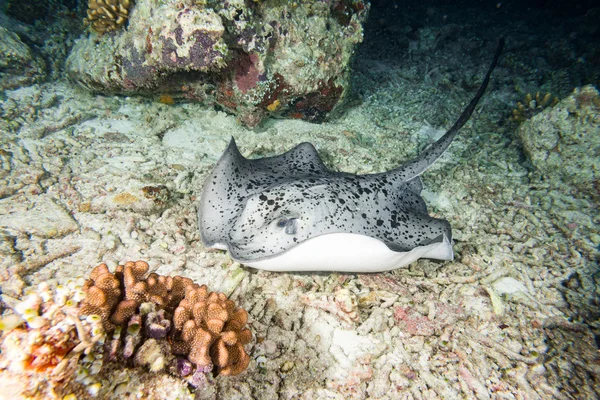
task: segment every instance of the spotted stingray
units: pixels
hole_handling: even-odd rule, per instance
[[[303,142],[282,155],[258,159],[246,159],[240,153],[233,138],[205,183],[199,207],[199,219],[201,238],[207,247],[228,250],[233,258],[243,264],[256,268],[275,271],[319,271],[378,272],[403,267],[420,258],[453,260],[451,227],[447,220],[429,217],[424,200],[420,197],[422,183],[420,177],[446,150],[460,129],[469,119],[486,88],[503,46],[501,39],[493,60],[477,93],[452,127],[439,139],[414,159],[388,172],[362,175],[331,171],[323,163],[313,145]]]

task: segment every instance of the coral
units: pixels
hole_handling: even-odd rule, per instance
[[[237,375],[248,367],[249,357],[242,346],[250,342],[252,335],[250,331],[244,327],[247,322],[248,316],[247,312],[243,309],[236,307],[234,302],[230,300],[222,293],[208,292],[207,287],[203,285],[199,287],[188,289],[185,297],[175,311],[173,319],[176,331],[180,336],[181,341],[175,345],[180,352],[189,352],[188,359],[200,368],[215,364],[218,373],[225,375]]]
[[[195,373],[190,377],[188,381],[192,386],[197,388],[200,387],[205,386],[207,382],[206,375],[207,373],[211,372],[212,366],[208,366],[206,367],[201,367],[197,368]]]
[[[109,357],[116,360],[123,345],[122,356],[130,359],[141,342],[144,347],[148,341],[164,339],[168,336],[175,354],[184,355],[199,368],[215,367],[216,374],[237,375],[248,367],[249,357],[242,346],[250,342],[253,334],[245,327],[248,317],[247,312],[238,307],[222,293],[208,292],[206,285],[199,286],[187,278],[162,276],[152,273],[145,278],[149,265],[141,260],[117,266],[113,274],[104,263],[93,269],[83,288],[87,295],[80,308],[80,315],[99,315],[106,332],[114,332]],[[140,363],[157,367],[154,360]],[[124,339],[120,328],[127,327]],[[172,315],[172,322],[167,315]]]
[[[88,280],[81,278],[52,289],[45,282],[12,306],[14,313],[0,316],[0,376],[18,383],[10,391],[9,398],[105,398],[114,389],[103,384],[113,371],[134,366],[146,368],[152,373],[168,371],[196,388],[208,385],[209,381],[205,374],[213,371],[215,375],[235,375],[246,369],[250,359],[243,346],[251,341],[252,335],[245,326],[249,315],[221,293],[208,292],[207,287],[195,284],[188,278],[162,276],[148,272],[148,264],[142,260],[117,266],[112,273],[104,263],[92,269]]]
[[[174,105],[175,103],[175,102],[172,96],[167,94],[162,94],[161,96],[160,94],[158,101],[163,104],[170,105]]]
[[[268,111],[273,112],[277,111],[281,105],[281,103],[279,99],[277,99],[274,101],[266,107]]]
[[[259,81],[260,75],[260,71],[258,67],[259,61],[257,54],[243,54],[239,56],[237,61],[234,66],[235,68],[235,82],[238,89],[244,94],[245,94],[251,89],[255,87]]]
[[[172,325],[170,320],[166,318],[164,310],[160,310],[149,313],[146,319],[145,330],[145,335],[150,338],[157,339],[161,339],[166,337],[170,330]]]
[[[344,92],[344,88],[335,84],[332,78],[329,82],[325,83],[321,81],[318,83],[318,87],[316,91],[307,94],[303,97],[293,102],[287,114],[294,118],[299,118],[306,120],[319,123],[324,121],[326,117],[330,113],[341,98]]]
[[[558,98],[547,92],[542,98],[540,92],[536,92],[535,96],[529,93],[524,98],[523,103],[517,102],[516,108],[512,110],[512,114],[509,120],[517,123],[521,123],[529,119],[533,116],[539,113],[548,107],[553,107],[559,102]]]
[[[21,393],[13,393],[8,397],[15,398],[23,396],[41,398],[54,398],[56,393],[76,387],[83,391],[94,390],[95,381],[76,372],[76,363],[81,356],[86,355],[79,363],[83,366],[88,365],[95,370],[101,365],[97,357],[91,354],[95,345],[102,345],[105,336],[100,318],[90,317],[79,319],[77,315],[77,306],[85,295],[76,282],[70,282],[65,286],[58,286],[53,290],[45,283],[40,284],[37,289],[26,296],[13,307],[16,314],[6,315],[0,319],[3,332],[0,338],[1,349],[0,356],[0,371],[16,379],[23,376],[30,384],[20,386]],[[73,375],[77,384],[66,386],[64,380]]]
[[[156,372],[164,369],[166,363],[165,359],[169,353],[163,349],[158,341],[154,339],[149,339],[145,341],[137,352],[134,360],[136,364],[149,366],[150,371]]]
[[[184,358],[178,358],[176,364],[176,373],[180,376],[185,377],[191,374],[193,370],[193,364],[188,360]]]
[[[109,318],[114,307],[118,302],[121,294],[119,281],[113,275],[109,273],[106,264],[101,264],[92,270],[89,280],[83,285],[86,292],[86,297],[80,309],[80,313],[84,315],[96,315],[100,316],[106,329],[110,330],[115,327],[110,323]]]
[[[117,325],[124,325],[136,312],[142,303],[151,302],[168,311],[172,311],[184,296],[186,287],[194,284],[189,278],[160,276],[154,273],[143,279],[148,270],[148,263],[141,261],[118,265],[113,275],[105,264],[100,264],[92,270],[90,277],[85,283],[83,288],[87,295],[80,309],[81,315],[91,315],[96,314],[100,316],[107,331],[113,331]]]
[[[14,313],[0,317],[0,374],[20,382],[25,381],[28,385],[17,385],[11,398],[75,398],[104,397],[109,389],[101,384],[112,371],[134,366],[148,368],[150,372],[169,371],[197,388],[208,384],[207,373],[237,375],[248,367],[249,357],[242,346],[250,342],[252,335],[245,325],[249,315],[221,293],[208,292],[206,286],[195,285],[189,278],[161,276],[153,273],[147,274],[149,267],[146,262],[138,261],[118,265],[112,273],[104,263],[92,269],[88,280],[82,278],[52,289],[45,282],[13,306]]]
[[[87,18],[84,19],[84,23],[90,25],[97,32],[101,34],[116,30],[123,26],[127,21],[129,17],[129,11],[131,4],[130,0],[89,0],[88,3]]]

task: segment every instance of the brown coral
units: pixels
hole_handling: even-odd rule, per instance
[[[248,316],[247,312],[243,309],[236,307],[234,302],[230,300],[222,293],[208,292],[207,286],[188,287],[185,297],[175,311],[174,318],[175,329],[180,336],[181,342],[174,344],[181,351],[188,354],[188,359],[199,367],[214,365],[217,369],[217,373],[224,375],[237,375],[247,368],[250,360],[242,345],[250,342],[252,335],[250,331],[244,327],[247,322]]]
[[[145,302],[151,302],[170,313],[176,308],[185,295],[187,286],[194,286],[191,279],[178,276],[172,277],[162,276],[152,273],[144,279],[149,267],[145,261],[136,261],[117,266],[114,273],[110,272],[105,264],[101,264],[93,269],[88,280],[84,284],[83,289],[86,293],[86,298],[83,302],[79,312],[83,315],[90,315],[97,314],[102,318],[105,330],[111,331],[118,325],[124,325],[134,315],[141,304]]]
[[[111,273],[110,273],[106,264],[100,264],[92,270],[90,277],[84,284],[83,289],[86,293],[86,297],[81,306],[80,311],[81,315],[99,315],[102,319],[105,330],[111,330],[115,328],[110,322],[110,318],[113,310],[121,298],[120,281]]]
[[[173,277],[161,276],[152,272],[145,278],[149,265],[141,260],[117,266],[113,274],[104,263],[93,269],[83,288],[87,295],[80,308],[80,315],[100,315],[105,331],[112,331],[118,326],[126,326],[132,317],[136,317],[141,304],[149,302],[154,303],[157,308],[171,315],[174,329],[168,334],[173,354],[188,355],[188,359],[200,368],[215,366],[217,374],[230,375],[237,375],[247,368],[250,360],[243,346],[251,341],[252,334],[245,326],[249,316],[244,309],[236,307],[235,303],[222,293],[210,292],[205,285],[194,284],[191,279],[178,276]]]
[[[97,32],[101,34],[116,30],[125,24],[129,16],[129,9],[132,2],[129,0],[89,0],[88,3],[87,18],[84,19],[84,23],[89,24]]]

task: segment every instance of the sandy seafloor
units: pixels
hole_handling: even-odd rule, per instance
[[[424,24],[440,37],[449,24],[454,27],[451,44],[424,51],[400,47],[395,56],[375,56],[387,52],[367,38],[355,66],[355,98],[337,118],[319,125],[295,120],[271,120],[254,130],[243,128],[232,115],[196,104],[167,105],[140,98],[109,97],[90,94],[61,79],[5,92],[4,111],[14,102],[12,111],[21,128],[2,133],[0,218],[1,288],[5,301],[45,281],[56,285],[86,274],[102,261],[112,266],[130,260],[146,260],[158,274],[182,275],[229,295],[249,312],[254,339],[247,347],[252,359],[247,372],[235,377],[218,377],[202,390],[202,397],[228,399],[360,399],[453,399],[457,398],[500,399],[598,398],[600,366],[595,335],[599,330],[597,253],[600,217],[594,200],[557,179],[541,179],[523,154],[508,117],[520,95],[514,88],[518,83],[525,91],[546,90],[534,73],[515,76],[506,58],[529,60],[527,47],[533,40],[516,28],[507,39],[507,50],[477,111],[441,160],[423,176],[424,196],[433,215],[448,219],[453,227],[455,258],[451,263],[421,260],[404,269],[379,274],[275,273],[254,270],[233,262],[226,253],[204,249],[199,237],[196,210],[203,182],[232,135],[245,156],[258,157],[282,153],[302,141],[313,142],[330,168],[357,174],[385,171],[411,157],[450,126],[474,92],[458,83],[479,80],[491,58],[498,29],[475,38],[472,27],[453,23]],[[136,368],[102,374],[104,398],[194,398],[179,378]],[[564,97],[576,86],[564,82],[568,73],[557,68],[554,92]],[[386,38],[385,23],[366,32]],[[143,187],[158,187],[159,196],[151,199]],[[0,385],[9,385],[10,376],[0,373]]]

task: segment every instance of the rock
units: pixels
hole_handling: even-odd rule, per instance
[[[516,293],[527,293],[528,291],[525,285],[521,282],[511,277],[503,277],[493,282],[492,286],[499,294],[504,295],[512,295]]]
[[[107,210],[130,210],[143,215],[159,214],[169,206],[170,194],[169,190],[163,185],[149,186],[142,186],[142,182],[132,181],[128,192],[124,190],[108,196],[94,198],[90,204],[90,211],[96,213],[104,212]]]
[[[46,76],[45,64],[43,60],[33,54],[31,50],[26,44],[22,42],[18,35],[0,26],[0,90],[13,89],[22,86],[30,85],[44,80]]]
[[[522,124],[518,131],[518,135],[529,158],[534,167],[548,177],[560,179],[582,191],[595,195],[600,192],[600,171],[598,167],[598,155],[600,151],[600,97],[598,91],[590,85],[575,90],[571,95],[561,101],[555,106],[547,109]]]
[[[255,126],[271,114],[320,122],[331,112],[347,92],[350,59],[354,46],[362,40],[362,24],[366,17],[368,4],[361,1],[340,0],[331,2],[313,1],[292,3],[232,0],[228,1],[186,2],[139,0],[130,9],[128,27],[101,35],[93,32],[77,41],[67,61],[67,72],[72,81],[94,92],[109,94],[129,94],[152,95],[165,104],[181,101],[197,101],[219,106],[235,114],[248,126]]]
[[[0,227],[7,228],[33,235],[45,238],[56,238],[64,236],[79,229],[77,222],[60,206],[50,199],[42,197],[38,197],[33,201],[24,201],[18,204],[13,200],[7,200],[0,202]]]

